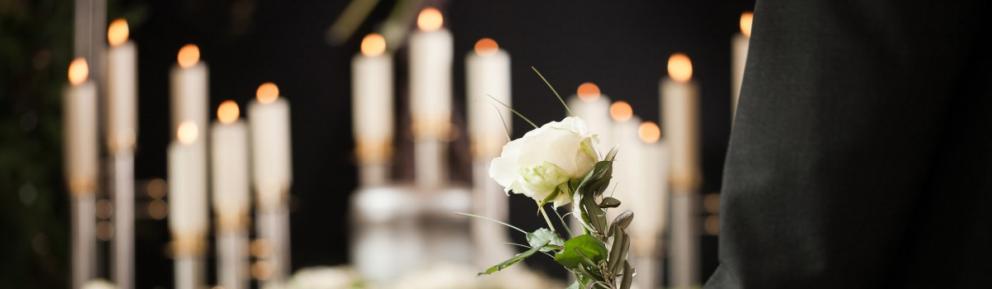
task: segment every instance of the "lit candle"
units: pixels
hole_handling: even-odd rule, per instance
[[[95,229],[95,211],[94,196],[99,175],[97,120],[97,97],[95,84],[88,80],[89,70],[87,63],[83,58],[77,58],[72,61],[68,69],[69,86],[65,88],[63,96],[64,174],[72,200],[72,268],[73,288],[79,288],[94,275],[96,242]]]
[[[753,17],[752,12],[745,12],[741,14],[739,22],[740,32],[734,35],[732,41],[732,74],[731,78],[732,84],[732,113],[735,114],[740,95],[741,87],[744,73]]]
[[[630,229],[632,245],[631,251],[636,267],[641,272],[646,272],[635,279],[639,288],[659,288],[662,263],[661,246],[662,238],[668,211],[668,199],[665,177],[665,164],[664,146],[659,142],[661,135],[660,129],[657,124],[649,121],[640,123],[636,131],[641,142],[641,156],[638,162],[638,170],[633,175],[641,185],[639,198],[629,203],[631,210],[638,213],[638,221],[632,223]]]
[[[664,131],[667,135],[667,144],[669,152],[668,178],[674,192],[672,199],[672,264],[671,268],[672,284],[674,288],[690,288],[698,282],[698,259],[695,208],[697,201],[696,190],[701,180],[698,157],[698,87],[691,81],[692,73],[692,64],[688,56],[678,52],[669,57],[668,66],[669,77],[663,78],[660,84]]]
[[[510,110],[507,106],[512,105],[510,59],[508,54],[498,46],[497,42],[489,38],[484,38],[477,41],[473,50],[466,58],[466,82],[468,101],[469,129],[472,145],[472,151],[478,158],[491,159],[499,154],[504,144],[508,141],[507,136],[510,126],[509,122],[512,118]]]
[[[595,84],[590,82],[581,83],[578,88],[575,96],[570,97],[568,104],[574,115],[581,118],[586,121],[589,129],[592,133],[598,135],[599,144],[596,148],[600,155],[604,155],[614,146],[609,111],[610,101],[608,97],[602,95],[600,88]]]
[[[451,83],[451,68],[453,60],[453,41],[451,33],[443,27],[443,15],[437,8],[427,7],[418,14],[417,25],[419,30],[410,36],[410,106],[414,135],[416,139],[415,150],[415,175],[417,185],[422,188],[438,188],[444,181],[444,162],[445,142],[448,137],[452,106]]]
[[[290,125],[290,108],[287,100],[280,97],[279,90],[275,84],[268,82],[259,86],[256,93],[256,100],[249,105],[250,133],[253,165],[253,180],[257,195],[258,216],[257,223],[260,238],[266,241],[270,248],[268,256],[262,258],[269,265],[270,273],[262,287],[277,286],[289,275],[289,226],[288,195],[292,179]]]
[[[188,44],[180,49],[177,56],[177,65],[171,69],[172,128],[174,132],[180,123],[191,121],[201,129],[207,128],[208,110],[208,68],[200,59],[200,50],[196,45]]]
[[[473,213],[503,221],[508,221],[509,207],[508,200],[502,193],[502,188],[489,177],[488,170],[492,158],[499,155],[503,145],[508,141],[512,118],[508,106],[512,105],[511,91],[510,56],[491,38],[482,38],[475,43],[474,49],[466,57],[466,79],[469,133],[473,157]],[[480,266],[488,266],[511,257],[517,250],[506,245],[512,241],[507,238],[503,227],[493,226],[482,219],[472,219],[471,229],[473,240],[477,248],[476,263]]]
[[[202,277],[202,255],[204,248],[204,242],[208,229],[208,217],[206,168],[205,157],[199,129],[193,121],[187,121],[180,124],[176,132],[176,140],[170,144],[168,149],[169,205],[169,217],[168,224],[173,236],[173,250],[175,258],[175,276],[176,288],[183,289],[191,289],[200,288]]]
[[[109,47],[106,57],[106,119],[107,145],[113,159],[112,174],[114,210],[113,269],[113,279],[119,289],[133,289],[134,196],[134,167],[133,156],[137,127],[137,52],[135,44],[128,40],[129,30],[126,20],[118,19],[110,23],[107,33]]]
[[[129,32],[128,23],[123,19],[117,19],[110,23],[107,34],[110,47],[107,52],[107,75],[106,79],[107,85],[106,89],[107,99],[107,142],[112,152],[121,149],[131,150],[136,140],[137,88],[137,50],[135,44],[128,40]]]
[[[633,115],[631,104],[625,101],[615,101],[610,106],[609,113],[612,120],[611,129],[613,138],[611,142],[619,148],[614,164],[614,183],[619,184],[613,192],[619,199],[628,201],[621,204],[621,210],[613,210],[609,211],[612,216],[619,213],[623,209],[630,208],[629,204],[635,202],[641,202],[643,198],[642,179],[638,176],[641,172],[640,164],[644,161],[641,152],[641,144],[638,138],[638,127],[641,119]]]
[[[362,185],[383,185],[387,180],[388,176],[386,172],[392,155],[394,130],[393,107],[393,77],[392,56],[386,52],[386,42],[383,36],[378,34],[370,34],[363,39],[361,45],[361,53],[353,58],[352,65],[352,90],[353,131],[356,143],[356,152],[360,167]]]
[[[218,259],[218,282],[224,289],[236,289],[247,288],[248,283],[247,276],[248,259],[246,255],[248,239],[246,228],[250,206],[248,147],[247,143],[248,139],[247,128],[244,122],[239,119],[239,107],[234,101],[228,100],[221,103],[217,112],[217,122],[213,124],[211,142],[213,207],[218,219],[217,247]]]

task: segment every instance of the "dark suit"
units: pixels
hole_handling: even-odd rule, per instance
[[[992,68],[990,38],[992,18],[989,1],[914,1],[759,0],[755,9],[754,28],[741,97],[726,162],[723,185],[719,267],[705,288],[992,288]]]

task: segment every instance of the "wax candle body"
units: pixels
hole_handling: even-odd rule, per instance
[[[221,224],[235,224],[243,222],[249,211],[250,203],[248,149],[247,143],[248,139],[247,127],[241,120],[230,123],[214,123],[211,132],[212,136],[211,140],[212,178],[213,197],[212,201],[213,207],[220,219]]]
[[[635,116],[625,120],[617,121],[612,124],[613,141],[617,146],[618,150],[614,164],[614,182],[616,186],[614,194],[618,199],[622,200],[621,207],[617,210],[612,210],[608,212],[614,216],[627,209],[633,209],[633,204],[645,201],[646,196],[649,192],[645,191],[642,165],[645,160],[642,151],[642,146],[638,136],[638,126],[641,120]],[[639,215],[643,212],[639,210],[635,210]],[[658,208],[652,208],[653,211]]]
[[[120,45],[110,47],[107,53],[106,102],[107,142],[111,150],[124,149],[131,149],[136,140],[137,110],[137,49],[133,42],[128,41]]]
[[[679,82],[666,78],[661,81],[660,89],[662,95],[663,129],[666,133],[666,138],[670,153],[670,171],[673,185],[685,190],[687,186],[696,186],[700,181],[698,132],[699,128],[698,109],[698,87],[692,82]]]
[[[64,131],[64,144],[65,174],[71,193],[94,193],[96,188],[96,182],[99,176],[99,168],[98,149],[99,143],[97,130],[98,126],[97,121],[97,98],[96,87],[90,80],[77,85],[73,85],[66,88],[63,95],[64,111],[63,123]]]
[[[355,56],[352,62],[352,96],[353,128],[359,161],[363,164],[382,164],[388,162],[391,154],[394,131],[393,74],[392,57],[387,54],[373,56],[359,55]]]
[[[168,149],[169,207],[169,227],[175,236],[179,236],[184,239],[189,238],[198,240],[206,235],[208,228],[207,184],[206,160],[200,139],[195,142],[189,143],[172,142]]]
[[[441,28],[433,31],[417,31],[410,37],[410,106],[415,134],[420,137],[444,139],[450,122],[452,106],[451,83],[451,69],[453,58],[453,41],[451,33],[445,29]]]
[[[171,81],[172,121],[172,131],[176,131],[180,123],[187,121],[193,121],[197,127],[203,129],[207,128],[208,114],[208,69],[205,63],[199,62],[191,66],[183,68],[178,66],[173,67],[170,75]]]
[[[574,96],[569,99],[568,104],[575,116],[579,117],[586,121],[588,128],[590,132],[597,135],[599,141],[596,149],[602,157],[615,145],[613,136],[611,120],[609,114],[610,99],[604,95],[593,98],[584,98]]]
[[[470,52],[466,59],[466,83],[468,98],[469,130],[474,153],[480,157],[491,158],[499,155],[503,146],[507,141],[508,130],[512,116],[508,106],[512,105],[511,89],[510,60],[509,55],[503,50],[497,48],[493,51],[484,53]]]
[[[292,180],[290,128],[290,113],[288,101],[282,98],[278,98],[265,104],[254,100],[249,107],[251,137],[253,180],[257,189],[259,205],[264,209],[273,209],[283,202]]]

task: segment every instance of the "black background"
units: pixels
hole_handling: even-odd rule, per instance
[[[358,36],[340,45],[328,44],[324,33],[346,5],[347,1],[300,0],[296,1],[237,0],[217,1],[122,1],[124,5],[145,6],[146,18],[131,29],[140,52],[140,126],[136,176],[141,179],[165,176],[169,118],[168,73],[180,45],[196,42],[210,68],[210,100],[212,109],[224,99],[235,99],[242,105],[252,98],[259,82],[274,81],[291,104],[294,177],[292,223],[293,268],[348,263],[347,203],[356,185],[350,110],[350,60],[357,50]],[[594,81],[613,99],[630,101],[636,114],[647,120],[658,120],[658,79],[665,74],[666,57],[674,52],[685,52],[693,59],[695,80],[700,84],[704,182],[702,193],[718,193],[730,122],[730,37],[738,31],[738,15],[753,6],[753,1],[503,1],[452,1],[440,3],[455,40],[454,90],[457,125],[464,125],[464,55],[479,37],[492,37],[511,54],[513,64],[513,100],[515,108],[540,124],[564,116],[558,102],[528,67],[537,66],[557,88],[569,95],[580,82]],[[164,221],[142,220],[138,222],[138,288],[170,287],[171,261],[163,252],[169,238]],[[511,222],[529,229],[540,225],[531,202],[521,197],[513,197]],[[402,48],[396,54],[398,114],[405,118],[406,88],[406,50]],[[468,158],[463,137],[452,146],[453,179],[464,181]],[[702,238],[703,277],[708,276],[716,266],[716,236]],[[388,13],[393,1],[384,1],[373,12],[370,20],[359,29],[359,35],[371,32]],[[409,148],[409,128],[399,127],[400,155]],[[397,174],[406,179],[409,157],[398,157]],[[520,121],[515,122],[515,135],[519,137],[526,128]],[[537,265],[555,271],[539,261]]]

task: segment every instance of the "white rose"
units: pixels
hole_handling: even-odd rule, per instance
[[[570,180],[584,177],[594,166],[598,159],[598,154],[594,148],[595,135],[589,133],[584,121],[576,117],[567,117],[559,122],[551,122],[528,132],[524,136],[505,145],[501,155],[493,160],[490,167],[490,176],[507,191],[525,195],[539,202],[558,192],[559,185],[566,183]],[[571,201],[571,196],[565,192],[554,197],[555,207],[567,204]]]

